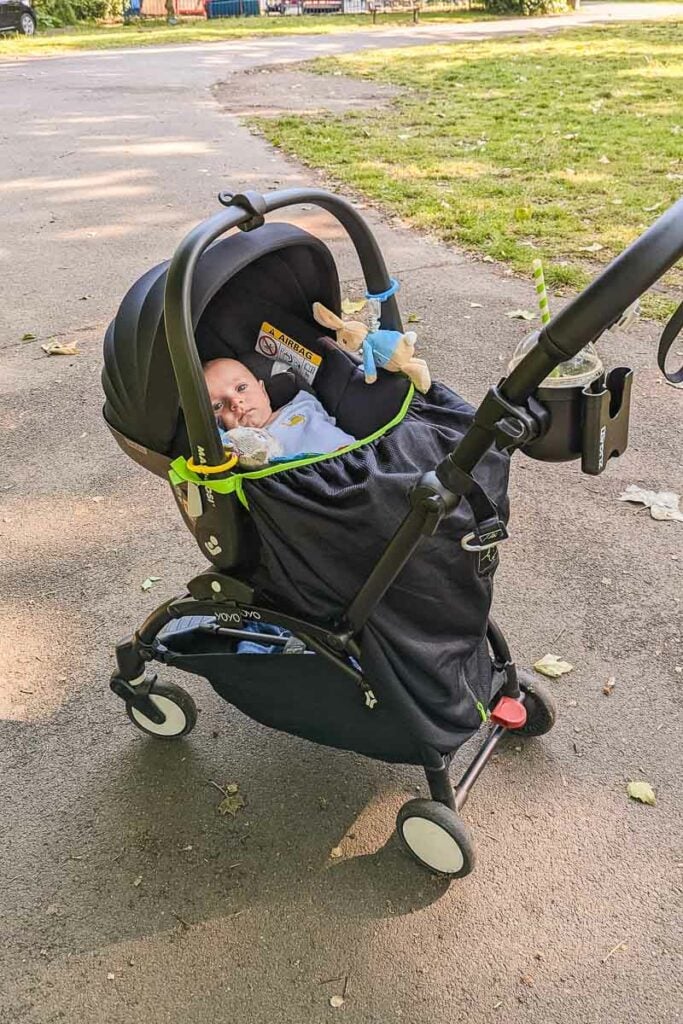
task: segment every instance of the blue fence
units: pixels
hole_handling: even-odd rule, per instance
[[[237,17],[257,16],[261,13],[259,0],[208,0],[206,7],[206,14],[209,19],[214,18]]]

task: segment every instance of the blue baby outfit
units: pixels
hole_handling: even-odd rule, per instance
[[[353,443],[356,439],[336,426],[335,419],[328,414],[318,399],[308,392],[301,390],[293,399],[277,412],[275,418],[264,428],[282,444],[284,456],[292,456],[299,453],[318,454],[326,454]]]

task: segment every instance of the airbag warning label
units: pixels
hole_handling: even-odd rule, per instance
[[[322,357],[315,353],[267,322],[263,322],[261,326],[256,344],[256,350],[271,359],[286,364],[301,375],[311,385],[322,362]]]

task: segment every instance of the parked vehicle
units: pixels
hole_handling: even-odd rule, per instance
[[[29,0],[0,0],[0,32],[16,32],[28,36],[33,35],[36,30],[37,18]]]

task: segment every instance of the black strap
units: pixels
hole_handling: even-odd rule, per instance
[[[486,546],[498,543],[508,538],[508,532],[499,515],[497,507],[480,485],[470,474],[451,464],[449,468],[449,481],[447,486],[455,493],[463,496],[469,504],[472,511],[475,523],[474,533],[479,545]]]
[[[674,342],[683,328],[683,301],[677,309],[667,324],[662,334],[659,345],[658,352],[658,364],[660,370],[668,381],[673,384],[678,384],[683,383],[683,364],[678,371],[667,372],[665,367],[667,356]]]

